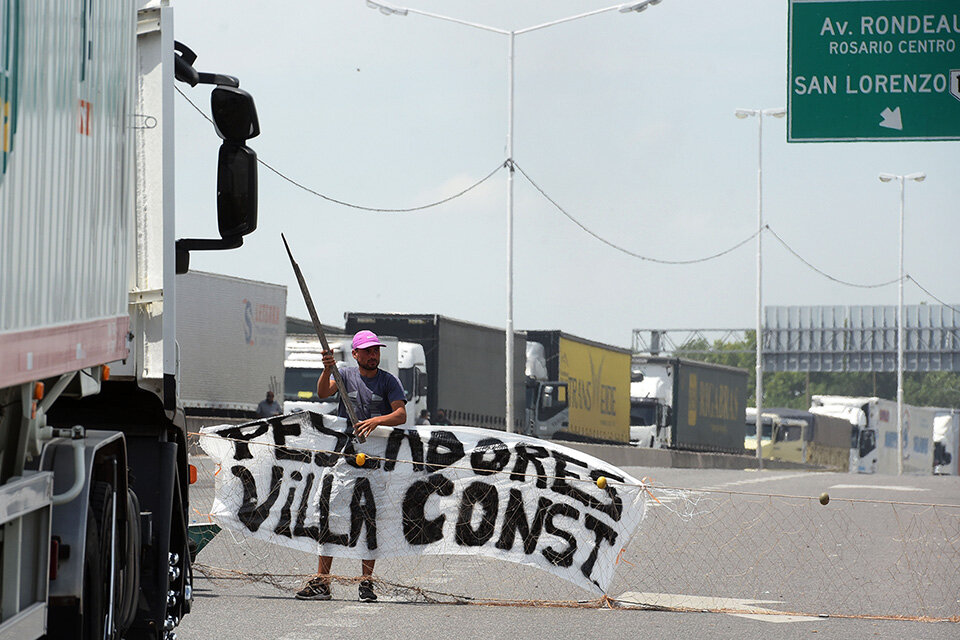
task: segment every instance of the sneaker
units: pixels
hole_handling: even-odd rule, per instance
[[[364,580],[359,583],[358,591],[359,593],[359,601],[364,602],[373,602],[377,601],[377,597],[373,590],[373,583],[369,580]]]
[[[305,600],[321,600],[325,601],[331,599],[331,594],[329,584],[319,577],[315,577],[307,582],[307,584],[299,591],[295,595],[296,599]]]

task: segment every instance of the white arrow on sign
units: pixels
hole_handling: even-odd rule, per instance
[[[950,72],[950,92],[952,96],[959,100],[960,100],[960,69],[951,69]]]
[[[901,108],[897,107],[891,111],[890,108],[885,108],[881,115],[882,119],[878,126],[893,129],[902,130],[902,125],[900,109]]]

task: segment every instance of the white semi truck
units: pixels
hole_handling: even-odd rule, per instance
[[[173,38],[172,9],[165,0],[90,2],[83,0],[0,0],[0,447],[0,638],[174,639],[176,625],[192,604],[192,576],[188,532],[189,479],[183,413],[178,394],[175,295],[177,272],[187,271],[191,250],[236,248],[256,226],[256,158],[245,142],[259,133],[255,107],[235,78],[195,70],[196,55]],[[175,239],[173,189],[173,79],[214,86],[210,101],[216,125],[207,142],[211,161],[220,142],[216,191],[220,239]]]
[[[307,411],[323,414],[336,413],[338,402],[336,398],[318,398],[316,394],[318,378],[322,372],[322,348],[317,335],[291,334],[286,337],[284,396],[284,412]],[[401,341],[392,336],[379,336],[385,347],[381,348],[381,359],[380,368],[398,377],[406,394],[407,425],[414,425],[418,414],[427,408],[427,379],[426,362],[423,348],[420,344]],[[339,366],[355,366],[351,348],[352,336],[331,334],[326,336],[330,347]]]
[[[899,466],[897,461],[898,445],[897,405],[895,401],[874,397],[857,397],[822,395],[813,395],[811,413],[843,418],[851,424],[851,436],[849,470],[854,473],[871,473],[898,474]],[[930,407],[919,407],[903,404],[902,434],[903,472],[909,474],[928,475],[933,472],[934,445],[933,441],[934,419],[938,411]]]
[[[630,406],[631,442],[639,446],[737,453],[744,452],[747,371],[738,368],[672,357],[646,356],[637,355],[632,358],[630,373]]]

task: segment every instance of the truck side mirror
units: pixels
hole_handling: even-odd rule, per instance
[[[211,93],[211,112],[217,134],[225,141],[242,142],[258,136],[260,132],[259,123],[255,106],[252,96],[245,91],[235,87],[223,86],[217,86]]]
[[[217,187],[217,206],[219,234],[224,238],[247,235],[257,229],[257,204],[258,200],[257,177],[257,159],[254,151],[242,143],[225,142],[221,145],[219,153]]]

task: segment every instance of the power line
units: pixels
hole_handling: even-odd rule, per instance
[[[932,293],[918,282],[910,275],[906,273],[905,279],[912,282],[920,289],[935,300],[945,307],[950,309],[956,313],[960,313],[960,310],[945,302]]]
[[[369,207],[351,203],[328,196],[304,185],[294,180],[258,157],[258,163],[284,180],[300,189],[329,202],[355,209],[364,211],[382,213],[404,213],[420,211],[444,204],[462,196],[483,184],[506,165],[500,164],[484,177],[470,186],[451,196],[423,205],[406,208],[385,208]],[[197,106],[180,88],[176,87],[177,92],[202,116],[212,124],[213,120]]]
[[[846,281],[835,277],[823,271],[815,266],[804,258],[785,242],[769,225],[765,225],[764,229],[770,232],[778,242],[800,261],[812,270],[826,278],[834,282],[848,286],[858,288],[870,289],[883,287],[898,282],[899,278],[880,283],[872,284],[862,284]]]
[[[535,188],[555,207],[567,218],[587,234],[604,244],[624,254],[646,261],[668,265],[684,265],[705,262],[725,255],[737,249],[756,237],[762,230],[758,230],[740,242],[725,250],[707,257],[687,260],[665,260],[642,255],[620,246],[604,238],[587,227],[563,208],[552,198],[518,165],[514,161],[513,165],[528,181]]]

